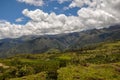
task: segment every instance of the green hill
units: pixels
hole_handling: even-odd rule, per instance
[[[112,42],[104,42],[99,44],[88,46],[83,47],[78,49],[70,50],[68,50],[62,53],[57,50],[51,50],[45,53],[41,54],[24,54],[18,55],[4,59],[0,59],[0,80],[119,80],[120,78],[120,41],[114,41]]]

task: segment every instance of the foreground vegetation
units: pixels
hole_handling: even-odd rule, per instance
[[[18,55],[4,59],[0,59],[0,80],[119,80],[120,78],[120,41],[116,41],[114,42],[108,42],[99,44],[92,46],[86,46],[86,47],[75,50],[67,50],[64,52],[59,52],[59,50],[54,49],[50,50],[45,53],[41,54],[26,54]]]

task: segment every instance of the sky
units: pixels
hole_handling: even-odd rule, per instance
[[[67,7],[70,3],[69,1],[71,0],[64,2],[66,3],[59,4],[62,3],[58,0],[50,0],[52,1],[48,0],[44,0],[44,4],[43,5],[39,4],[41,5],[34,5],[34,2],[30,4],[29,2],[25,2],[26,1],[36,1],[36,0],[1,0],[0,3],[0,13],[1,11],[0,16],[0,20],[4,20],[9,21],[9,22],[19,24],[17,23],[22,24],[24,24],[30,19],[26,17],[22,14],[22,11],[25,9],[34,10],[39,9],[44,11],[45,12],[49,13],[54,12],[58,15],[60,14],[64,14],[68,16],[71,15],[71,14],[76,16],[77,14],[76,12],[80,9],[78,8],[77,7],[69,10],[64,10],[65,5]],[[39,1],[40,1],[42,0],[37,0]],[[63,1],[65,0],[60,0]],[[25,1],[23,2],[21,1]]]
[[[78,32],[87,30],[92,29],[99,29],[111,26],[111,25],[120,24],[120,14],[119,16],[120,10],[120,0],[0,0],[0,39],[9,38],[18,38],[22,36],[31,35],[49,35],[65,33]]]

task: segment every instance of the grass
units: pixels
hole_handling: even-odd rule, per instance
[[[120,74],[119,70],[118,72],[115,67],[114,68],[112,64],[108,65],[108,64],[97,65],[89,64],[90,65],[86,67],[84,66],[78,65],[80,66],[74,66],[74,65],[59,69],[58,72],[59,76],[58,74],[58,80],[119,80],[120,79],[120,75],[118,74]]]
[[[57,53],[52,53],[36,54],[29,54],[23,55],[25,54],[20,55],[16,55],[16,56],[5,59],[0,59],[0,63],[2,63],[6,65],[6,66],[10,66],[9,69],[6,69],[0,68],[1,73],[0,74],[0,79],[4,80],[8,79],[13,80],[119,80],[120,78],[120,41],[116,42],[108,43],[103,43],[98,46],[94,49],[85,49],[81,51],[79,50],[71,52]],[[22,76],[15,75],[19,73],[20,74],[22,74]],[[29,70],[30,69],[32,70]],[[4,78],[1,78],[2,77]]]
[[[46,72],[42,72],[37,74],[26,76],[19,78],[13,78],[9,80],[46,80],[46,75],[47,77]]]

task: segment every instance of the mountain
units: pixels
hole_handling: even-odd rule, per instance
[[[111,26],[108,28],[99,29],[95,29],[79,32],[77,32],[65,34],[52,35],[38,36],[24,36],[20,38],[14,39],[6,39],[0,40],[0,57],[1,57],[11,56],[19,53],[23,54],[21,53],[40,53],[48,51],[51,49],[57,49],[61,51],[63,51],[67,49],[74,49],[79,48],[84,46],[93,44],[102,42],[109,41],[120,40],[120,25],[113,25],[115,26]]]
[[[120,80],[120,41],[116,41],[112,42],[105,42],[101,43],[98,45],[96,47],[96,44],[94,49],[86,48],[85,47],[81,50],[75,50],[72,52],[70,51],[69,53],[68,51],[63,53],[53,53],[35,54],[25,54],[13,56],[8,58],[0,59],[0,80]]]

